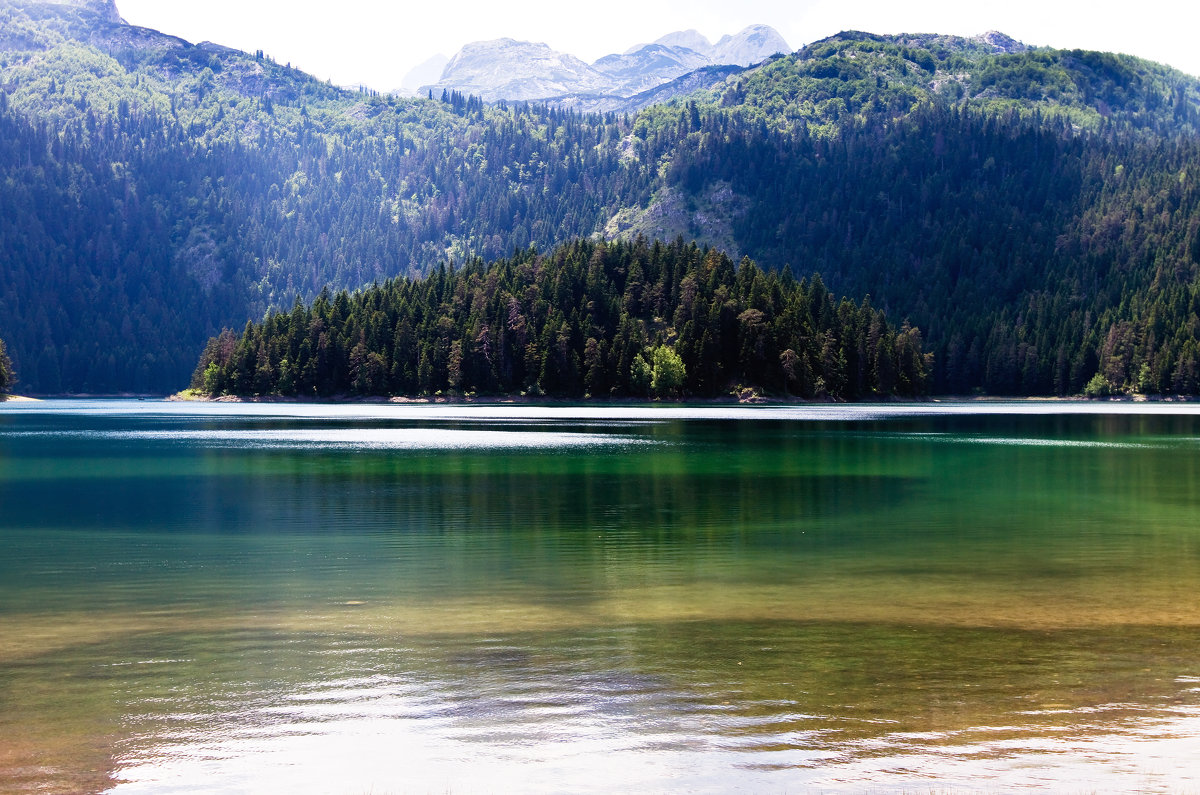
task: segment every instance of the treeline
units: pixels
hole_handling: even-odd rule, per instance
[[[766,272],[745,258],[737,266],[723,253],[678,240],[668,245],[641,239],[623,244],[580,240],[541,255],[531,249],[487,266],[478,260],[460,269],[442,266],[425,279],[394,279],[356,293],[323,291],[309,307],[298,301],[290,312],[271,312],[262,323],[249,323],[239,337],[227,331],[209,340],[193,376],[192,387],[208,395],[427,395],[441,392],[495,394],[525,393],[569,397],[717,396],[741,385],[808,399],[862,400],[928,394],[931,359],[924,351],[920,331],[906,324],[896,330],[866,298],[860,305],[834,298],[818,277],[797,282],[788,272]]]

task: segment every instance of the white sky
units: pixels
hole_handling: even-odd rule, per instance
[[[794,49],[846,29],[881,33],[922,32],[971,35],[997,29],[1029,44],[1123,52],[1166,63],[1200,77],[1200,4],[1193,0],[1092,0],[1003,0],[994,3],[975,0],[618,0],[576,3],[559,0],[459,0],[446,3],[370,0],[117,0],[118,10],[128,22],[175,35],[195,43],[206,40],[252,52],[260,48],[276,59],[339,85],[364,85],[384,91],[396,88],[410,69],[438,53],[450,56],[469,41],[507,37],[541,42],[589,61],[673,31],[694,28],[713,40],[756,22],[775,27]]]

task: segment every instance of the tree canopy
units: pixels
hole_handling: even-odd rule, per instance
[[[8,355],[4,341],[0,338],[0,395],[8,393],[11,389],[16,380],[11,361]]]
[[[249,323],[239,336],[227,330],[209,341],[194,372],[192,387],[208,394],[308,396],[463,393],[510,394],[518,392],[566,397],[710,397],[751,385],[781,395],[850,400],[926,395],[930,364],[919,330],[906,324],[897,330],[866,299],[859,305],[835,299],[818,277],[797,282],[788,272],[764,271],[745,257],[737,266],[724,253],[678,240],[669,245],[640,239],[623,244],[580,240],[541,254],[531,249],[487,266],[479,260],[459,269],[440,268],[424,279],[396,279],[353,293],[323,291],[312,304],[269,314],[262,323]]]

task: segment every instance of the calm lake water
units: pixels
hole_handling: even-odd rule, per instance
[[[792,408],[283,406],[76,401],[0,405],[0,791],[229,792],[845,791],[1054,789],[1200,791],[1200,416],[1200,407],[1115,404],[964,404]]]

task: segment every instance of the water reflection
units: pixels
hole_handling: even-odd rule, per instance
[[[1200,753],[1200,547],[1196,535],[1199,417],[940,413],[926,407],[814,414],[792,409],[728,421],[704,411],[531,411],[517,427],[504,411],[355,409],[253,408],[244,413],[125,411],[91,403],[87,410],[0,414],[0,541],[0,790],[182,792],[202,781],[213,791],[569,790],[1006,788],[1194,789],[1188,761]]]
[[[354,451],[364,450],[470,450],[569,449],[579,447],[621,447],[648,442],[612,434],[560,433],[529,431],[512,431],[460,430],[441,428],[373,428],[265,429],[211,430],[76,431],[38,430],[14,433],[13,436],[45,437],[102,441],[141,442],[145,441],[244,449],[265,449],[276,448]]]
[[[1009,788],[1042,783],[1113,788],[1136,778],[1139,788],[1177,790],[1190,780],[1187,766],[1158,767],[1196,750],[1197,707],[1177,673],[1196,670],[1194,633],[1078,632],[1044,635],[972,630],[692,622],[600,632],[417,638],[389,647],[385,638],[234,632],[205,636],[161,636],[136,653],[148,659],[104,673],[130,696],[122,721],[141,730],[115,744],[113,777],[119,791],[161,791],[199,781],[218,791],[299,786],[301,790],[344,789],[345,782],[417,789],[488,786],[482,769],[498,777],[491,787],[538,791],[637,789],[674,786],[716,791],[735,781],[754,787],[895,788],[929,785]],[[193,658],[155,659],[164,647],[191,652]],[[1164,642],[1183,645],[1177,654],[1159,654]],[[1148,672],[1141,668],[1145,659],[1161,660]],[[213,647],[226,652],[205,662]]]

